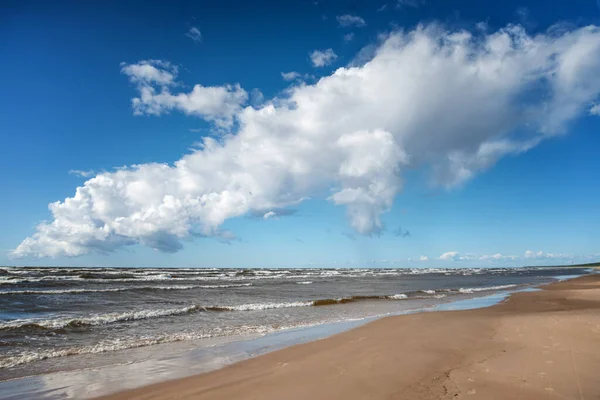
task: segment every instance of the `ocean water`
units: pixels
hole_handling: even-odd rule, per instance
[[[136,268],[46,268],[12,267],[0,269],[0,380],[141,361],[167,348],[189,349],[226,343],[276,332],[318,325],[354,321],[377,316],[427,309],[451,302],[548,283],[568,274],[583,274],[587,270],[567,268],[387,269],[215,269],[181,268],[146,269]]]

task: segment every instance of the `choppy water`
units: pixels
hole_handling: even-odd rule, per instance
[[[584,273],[584,270],[552,268],[446,269],[187,269],[35,268],[18,267],[0,269],[0,380],[73,368],[85,368],[107,362],[107,353],[113,361],[130,349],[185,342],[197,344],[203,340],[235,338],[241,335],[257,335],[293,328],[338,321],[344,321],[422,308],[453,300],[549,282],[559,275]],[[68,362],[78,357],[77,363]]]

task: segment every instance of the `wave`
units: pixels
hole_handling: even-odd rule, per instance
[[[296,282],[296,284],[305,285],[311,284],[314,282],[310,281],[298,281],[300,282]]]
[[[155,336],[124,339],[105,340],[93,345],[60,349],[53,349],[26,351],[14,356],[0,357],[0,369],[13,367],[24,364],[47,359],[77,355],[110,352],[142,347],[159,344],[202,339],[214,337],[234,336],[252,334],[265,334],[281,330],[287,329],[307,327],[312,325],[269,326],[250,326],[236,327],[221,329],[217,332],[182,332]]]
[[[67,328],[78,328],[110,324],[112,323],[178,315],[187,314],[204,310],[204,308],[199,306],[194,305],[186,307],[169,309],[143,310],[117,313],[97,314],[84,317],[78,317],[74,318],[68,317],[63,317],[44,319],[24,319],[16,320],[0,323],[0,331],[25,330],[61,330]]]
[[[235,288],[240,287],[247,287],[252,286],[252,283],[245,283],[243,284],[233,284],[211,285],[187,285],[165,286],[139,286],[98,289],[75,289],[41,290],[24,290],[4,291],[0,291],[0,295],[21,295],[26,294],[43,295],[66,294],[102,293],[107,292],[136,291],[169,290],[187,290],[200,288],[205,289]]]
[[[477,292],[486,291],[500,290],[512,288],[518,286],[515,284],[506,284],[508,285],[504,285],[485,287],[460,288],[458,291],[460,293],[468,294]]]
[[[275,309],[343,304],[363,300],[402,300],[409,297],[404,294],[381,296],[355,296],[339,298],[311,300],[303,301],[271,303],[254,303],[235,305],[227,305],[205,306],[195,305],[179,308],[131,311],[117,313],[97,314],[79,317],[57,317],[45,319],[23,319],[8,321],[0,323],[0,331],[33,331],[37,330],[48,331],[62,331],[66,329],[78,329],[115,323],[163,317],[167,317],[202,312],[251,311],[257,311]]]

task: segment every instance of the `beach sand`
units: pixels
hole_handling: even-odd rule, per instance
[[[398,399],[600,399],[600,275],[591,275],[546,286],[541,291],[516,293],[503,303],[483,309],[424,313],[384,318],[355,329],[321,340],[284,349],[241,362],[213,372],[152,385],[103,397],[107,399],[157,399]]]

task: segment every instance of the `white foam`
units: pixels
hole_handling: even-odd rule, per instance
[[[277,309],[284,308],[303,307],[312,306],[314,301],[299,301],[297,302],[269,303],[261,303],[243,304],[234,306],[230,306],[218,307],[224,309],[234,311],[253,311],[258,310]]]
[[[460,288],[459,291],[461,293],[467,294],[484,291],[500,290],[515,287],[518,285],[514,284],[506,284],[508,285],[504,285],[485,287],[464,288]]]
[[[395,295],[387,296],[387,298],[395,300],[407,299],[405,298],[409,297],[405,294],[393,294]]]
[[[301,282],[296,282],[296,284],[305,285],[311,284],[314,282],[310,281],[299,281]]]
[[[42,295],[63,294],[99,293],[106,292],[115,292],[141,290],[187,290],[200,288],[209,289],[229,288],[244,287],[248,287],[254,285],[251,283],[245,283],[243,284],[233,284],[211,285],[186,285],[164,286],[140,286],[124,287],[100,289],[68,289],[46,290],[28,290],[6,291],[0,291],[0,295],[38,294]]]

